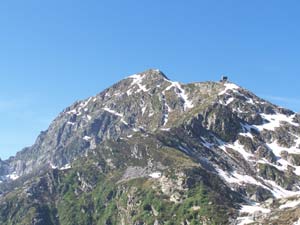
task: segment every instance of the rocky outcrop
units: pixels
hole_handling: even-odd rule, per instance
[[[0,219],[3,224],[19,223],[23,220],[25,224],[35,223],[64,224],[95,224],[194,224],[200,220],[204,224],[234,224],[245,217],[241,204],[255,204],[263,207],[266,202],[288,197],[299,193],[300,179],[300,132],[299,115],[265,101],[252,93],[230,82],[209,82],[186,84],[171,81],[160,70],[149,70],[128,77],[95,96],[75,103],[61,112],[45,132],[41,132],[33,146],[24,149],[6,161],[0,161]],[[170,216],[175,214],[183,218]],[[16,220],[11,220],[14,213]]]

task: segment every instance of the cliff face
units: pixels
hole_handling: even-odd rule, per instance
[[[33,146],[25,149],[6,161],[0,161],[1,190],[0,207],[0,221],[4,224],[175,224],[245,224],[249,222],[268,224],[280,224],[280,218],[285,218],[286,224],[293,224],[300,214],[294,207],[298,205],[298,199],[300,180],[300,116],[289,110],[278,107],[258,97],[252,93],[230,82],[206,82],[186,84],[171,81],[159,70],[149,70],[124,79],[101,93],[86,100],[80,101],[65,109],[37,139]]]

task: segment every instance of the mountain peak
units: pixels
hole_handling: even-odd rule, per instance
[[[137,79],[138,78],[150,80],[169,80],[169,79],[161,70],[157,69],[151,69],[153,68],[146,70],[142,72],[129,76],[128,78],[133,78]]]
[[[260,98],[253,93],[231,82],[224,77],[218,82],[201,82],[185,84],[169,80],[159,69],[150,69],[130,76],[95,96],[75,103],[62,112],[38,138],[34,145],[23,150],[8,160],[0,161],[0,224],[17,224],[14,219],[27,220],[24,215],[32,216],[27,221],[34,221],[42,215],[38,209],[45,209],[37,203],[48,201],[52,208],[46,211],[53,214],[45,216],[45,221],[49,218],[58,218],[56,224],[72,224],[76,222],[65,222],[65,213],[72,213],[68,218],[76,220],[73,215],[87,214],[77,201],[82,198],[86,203],[91,217],[80,224],[100,224],[92,220],[94,215],[106,215],[89,206],[103,202],[102,208],[113,208],[117,202],[126,212],[124,218],[129,221],[124,224],[137,224],[135,220],[148,215],[152,218],[157,202],[165,204],[163,215],[171,215],[163,220],[175,224],[198,224],[200,216],[195,217],[196,221],[174,221],[175,208],[181,212],[192,212],[187,218],[193,218],[198,209],[198,200],[194,201],[194,208],[176,208],[189,206],[193,197],[197,200],[204,190],[208,190],[218,198],[223,197],[224,201],[207,201],[209,209],[220,202],[232,204],[225,215],[223,209],[218,213],[223,217],[230,214],[235,217],[211,223],[217,224],[228,224],[229,219],[240,223],[253,213],[252,207],[276,207],[289,201],[290,196],[300,194],[300,116],[288,110],[276,106]],[[119,223],[100,219],[101,224],[110,224],[114,225]],[[144,202],[144,196],[150,196],[155,202],[149,204],[149,197]],[[102,196],[93,202],[88,196]],[[291,223],[269,223],[263,222],[259,224],[293,224]],[[35,206],[39,207],[33,216],[31,212]],[[270,200],[279,204],[265,205]],[[252,202],[253,205],[241,205]],[[190,197],[191,192],[197,195]],[[132,196],[137,197],[134,203]],[[265,219],[266,215],[258,214]],[[72,209],[64,211],[64,207]],[[152,220],[151,224],[159,224]],[[200,202],[202,208],[206,206]],[[72,208],[74,202],[77,207]],[[73,213],[78,208],[79,212]],[[42,221],[38,224],[47,223]],[[110,193],[121,193],[116,195]]]

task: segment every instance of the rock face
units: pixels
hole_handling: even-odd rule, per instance
[[[46,131],[40,134],[33,146],[24,149],[6,161],[0,160],[0,224],[136,224],[248,224],[282,224],[276,215],[284,216],[290,225],[297,221],[298,210],[292,211],[300,193],[300,116],[292,111],[281,108],[228,81],[184,84],[171,81],[160,70],[150,70],[128,77],[95,96],[75,103],[59,114]],[[293,198],[293,204],[285,205],[289,198]],[[275,211],[275,201],[279,208]]]

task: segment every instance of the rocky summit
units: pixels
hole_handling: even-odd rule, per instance
[[[31,147],[25,148],[7,160],[0,160],[0,224],[7,225],[156,225],[219,225],[228,224],[237,225],[250,224],[295,225],[300,224],[300,143],[300,115],[290,110],[279,107],[261,98],[226,79],[216,82],[204,82],[185,84],[172,81],[160,71],[151,69],[125,78],[97,95],[75,103],[61,112],[46,131],[41,132],[36,141]]]

